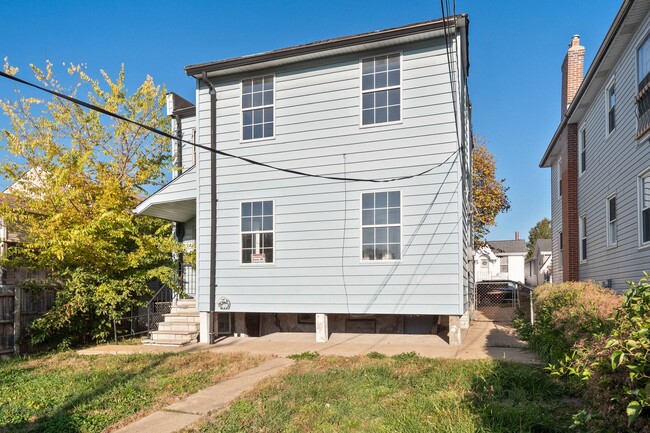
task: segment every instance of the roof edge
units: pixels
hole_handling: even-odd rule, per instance
[[[599,67],[604,57],[612,43],[635,0],[624,0],[624,1],[607,33],[582,82],[551,140],[539,164],[539,168],[548,168],[547,161],[550,156],[561,133],[568,123],[569,119],[572,115]]]
[[[340,37],[283,48],[256,54],[186,66],[185,71],[188,76],[198,76],[204,71],[208,73],[237,67],[248,66],[252,64],[299,56],[332,49],[341,48],[369,43],[441,29],[455,21],[457,27],[465,27],[468,23],[468,14],[459,14],[448,18],[426,21],[393,28]]]

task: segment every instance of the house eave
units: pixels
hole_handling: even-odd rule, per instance
[[[342,37],[274,50],[262,53],[193,65],[185,67],[186,74],[197,78],[205,71],[209,77],[221,76],[267,68],[344,54],[366,51],[374,49],[444,36],[445,22],[447,26],[454,25],[458,28],[468,27],[469,21],[465,13],[445,20],[439,19],[389,29]],[[465,66],[468,73],[469,63],[465,58]],[[467,52],[467,47],[462,51]]]
[[[185,222],[196,216],[196,193],[195,188],[188,188],[188,185],[193,186],[196,175],[196,171],[195,166],[193,166],[141,202],[133,211],[135,214],[159,218],[171,221]]]

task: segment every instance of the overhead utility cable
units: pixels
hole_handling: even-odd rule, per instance
[[[291,174],[308,177],[339,181],[365,182],[378,183],[387,183],[410,179],[422,176],[447,163],[456,152],[452,153],[443,161],[421,172],[411,175],[389,178],[369,179],[322,175],[304,172],[297,170],[275,166],[245,157],[235,155],[221,150],[215,149],[176,137],[166,132],[150,126],[143,124],[107,110],[103,108],[55,91],[24,80],[4,72],[0,71],[0,76],[40,90],[102,114],[130,123],[154,133],[172,140],[178,140],[189,145],[211,152],[243,161],[247,163]]]

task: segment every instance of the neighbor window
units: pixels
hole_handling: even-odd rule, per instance
[[[638,122],[637,139],[650,129],[650,93],[646,87],[650,82],[650,40],[648,35],[637,51],[638,85],[638,93],[636,99],[638,106]]]
[[[560,198],[562,195],[562,174],[561,170],[562,166],[561,164],[561,160],[559,160],[557,164],[557,168],[558,188],[558,194]]]
[[[582,129],[580,135],[579,143],[580,151],[580,173],[581,173],[585,172],[586,168],[586,144],[587,146],[586,137],[586,129]]]
[[[640,176],[640,225],[641,243],[644,244],[650,242],[650,173]]]
[[[580,261],[587,261],[587,218],[584,214],[580,219],[579,229],[580,245]]]
[[[241,263],[248,264],[273,263],[274,259],[274,232],[273,228],[274,206],[273,201],[258,201],[254,202],[245,202],[241,203]]]
[[[559,234],[559,259],[559,266],[557,267],[561,268],[563,265],[563,232],[560,231]]]
[[[362,260],[368,261],[375,260],[401,260],[401,194],[398,190],[390,192],[363,193],[361,198],[362,210]]]
[[[401,120],[401,54],[392,54],[362,60],[362,125],[371,125],[397,121]]]
[[[616,200],[616,196],[613,196],[607,199],[607,242],[608,246],[612,246],[616,245],[617,241],[617,215]]]
[[[501,257],[500,260],[500,273],[505,274],[509,273],[508,272],[508,258],[506,257]]]
[[[268,76],[242,80],[241,110],[242,108],[242,140],[249,140],[273,137],[274,133],[274,77],[271,75]]]
[[[607,91],[607,107],[608,111],[607,116],[607,126],[608,134],[612,132],[615,128],[615,116],[616,100],[615,83],[612,83]]]

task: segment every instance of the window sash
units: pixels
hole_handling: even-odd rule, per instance
[[[641,177],[640,182],[641,189],[640,194],[641,213],[640,217],[641,227],[641,239],[642,245],[650,241],[650,174]]]
[[[361,64],[361,125],[372,125],[401,121],[401,109],[402,93],[401,89],[402,69],[402,63],[401,54],[397,53],[362,59]]]
[[[581,240],[580,247],[580,253],[581,261],[587,261],[587,235],[586,216],[582,216],[580,220],[580,236]]]
[[[401,248],[401,192],[397,191],[362,193],[361,198],[361,261],[401,260],[402,253]]]
[[[275,90],[274,75],[266,75],[268,76],[258,77],[242,80],[241,89],[241,137],[242,141],[247,141],[273,137],[275,130],[275,116],[274,112]]]
[[[265,201],[247,202],[242,202],[240,206],[240,243],[241,264],[247,264],[274,263],[274,249],[275,244],[274,227],[274,204],[272,200]],[[264,262],[253,261],[254,255],[264,254],[263,258]],[[260,260],[259,255],[255,259]]]
[[[615,245],[617,242],[617,217],[616,200],[616,196],[607,199],[607,225],[608,223],[607,237],[608,245],[611,246]]]
[[[615,113],[616,101],[615,84],[612,84],[608,91],[608,133],[611,133],[615,128]]]
[[[580,148],[580,161],[581,165],[580,170],[583,174],[586,170],[586,129],[582,129],[580,137],[581,137]]]

